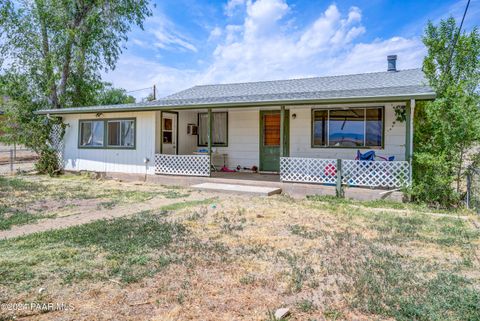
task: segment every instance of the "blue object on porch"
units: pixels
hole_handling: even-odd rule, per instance
[[[369,161],[374,161],[375,159],[375,151],[369,151],[365,153],[362,154],[358,149],[357,151],[357,155],[356,159],[358,160]]]
[[[369,151],[365,153],[362,154],[358,149],[357,151],[357,155],[355,159],[358,160],[370,161],[374,161],[376,157],[380,158],[381,160],[388,161],[394,161],[395,157],[396,156],[389,156],[388,158],[383,156],[376,155],[375,151]]]
[[[208,149],[203,148],[199,148],[198,151],[200,153],[208,153],[209,152]]]

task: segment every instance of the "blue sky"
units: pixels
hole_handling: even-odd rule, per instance
[[[222,1],[188,0],[163,0],[154,2],[153,16],[147,19],[144,30],[135,27],[130,34],[128,42],[115,70],[104,75],[104,79],[130,91],[156,84],[159,97],[199,84],[253,81],[380,71],[386,70],[386,55],[398,54],[398,69],[420,68],[425,51],[420,39],[427,20],[436,22],[451,15],[460,20],[467,1],[395,1],[373,0],[366,1],[280,0],[226,0]],[[480,0],[472,0],[465,24],[467,30],[474,26],[480,16]],[[148,95],[149,90],[132,93],[138,98]]]

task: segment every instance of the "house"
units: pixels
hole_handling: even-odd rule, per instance
[[[420,69],[396,70],[396,56],[387,56],[387,71],[370,73],[299,79],[196,86],[176,93],[156,101],[119,105],[82,107],[56,110],[40,110],[40,114],[61,117],[67,126],[62,148],[64,168],[70,171],[88,171],[156,175],[210,176],[213,170],[247,168],[269,173],[280,173],[279,181],[336,184],[339,180],[346,185],[395,188],[408,184],[411,176],[410,165],[413,149],[412,135],[413,131],[412,120],[416,101],[434,99],[435,95]],[[357,153],[364,153],[373,150],[378,157],[373,163],[355,160]]]

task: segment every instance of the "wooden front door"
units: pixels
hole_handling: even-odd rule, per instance
[[[280,118],[281,120],[280,111],[260,111],[260,170],[262,171],[279,172],[280,168]],[[284,142],[284,147],[285,155],[288,155],[289,115],[288,111],[285,111]]]

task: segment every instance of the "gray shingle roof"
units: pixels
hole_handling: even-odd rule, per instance
[[[45,110],[39,112],[44,114],[111,111],[146,110],[198,107],[217,107],[285,104],[343,101],[366,100],[423,98],[432,99],[436,95],[428,85],[423,73],[419,68],[395,72],[382,72],[335,76],[284,80],[208,85],[197,86],[178,92],[156,101],[142,103],[119,105],[83,107],[49,111]]]

